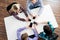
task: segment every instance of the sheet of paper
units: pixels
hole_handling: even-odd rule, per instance
[[[8,40],[16,40],[17,38],[17,37],[16,33],[17,29],[24,27],[27,27],[25,26],[30,24],[30,22],[23,22],[18,20],[12,16],[8,16],[10,17],[5,17],[4,20],[6,29],[7,35]],[[40,22],[50,21],[53,25],[55,28],[59,26],[58,25],[56,21],[55,17],[52,10],[51,11],[51,7],[49,5],[45,5],[44,8],[44,9],[40,16],[35,19],[35,21]],[[43,31],[42,27],[43,29],[43,27],[38,26],[40,27],[37,28],[38,32],[39,33]],[[25,17],[24,14],[22,15],[18,15],[20,18],[20,16]],[[28,31],[29,35],[32,35],[33,33],[34,32],[29,33]],[[36,8],[34,12],[37,12],[35,11],[39,9],[37,9]],[[33,11],[33,10],[32,9],[32,11]],[[32,21],[33,21],[33,20],[32,19]]]

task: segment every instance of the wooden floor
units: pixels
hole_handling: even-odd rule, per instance
[[[26,0],[25,1],[23,0],[0,0],[0,40],[7,40],[7,37],[5,28],[4,21],[4,17],[10,16],[9,15],[6,10],[7,5],[13,2],[14,1],[16,1],[22,4],[22,7],[23,5],[25,9]],[[55,16],[59,26],[55,31],[59,36],[57,40],[60,40],[60,0],[43,0],[44,2],[44,4],[50,4],[54,13]]]

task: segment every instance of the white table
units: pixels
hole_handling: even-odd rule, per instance
[[[16,40],[17,37],[16,32],[18,28],[21,28],[27,26],[25,25],[29,25],[29,21],[27,24],[27,22],[23,22],[16,19],[12,16],[8,16],[10,17],[5,17],[4,19],[6,31],[7,32],[7,36],[8,40]],[[36,22],[41,22],[50,21],[54,27],[54,28],[58,27],[58,25],[56,21],[55,17],[52,10],[51,9],[50,5],[45,5],[43,11],[40,16],[35,19]],[[43,31],[43,27],[39,27],[41,26],[37,27],[36,26],[38,33],[39,33]],[[27,31],[29,35],[35,34],[31,31],[33,30],[29,31],[32,33],[30,33]],[[36,12],[36,10],[40,9],[38,8],[31,10],[35,12]],[[17,16],[23,16],[24,18],[24,15],[20,15],[20,14]]]

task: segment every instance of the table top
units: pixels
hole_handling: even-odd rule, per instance
[[[16,40],[17,37],[15,36],[17,36],[16,33],[17,29],[19,28],[26,27],[24,26],[29,25],[30,22],[26,23],[28,22],[23,22],[16,19],[12,16],[8,16],[10,17],[6,17],[4,18],[5,24],[7,35],[8,40]],[[44,9],[40,16],[35,19],[36,22],[39,22],[50,21],[54,27],[54,28],[58,27],[58,25],[56,21],[55,17],[52,10],[51,11],[51,7],[49,5],[45,5],[44,8]],[[43,31],[43,29],[38,29],[39,28],[44,28],[42,27],[38,27],[37,30],[39,31],[37,32]],[[35,9],[36,10],[39,10],[37,9],[39,8]],[[37,11],[35,11],[35,12],[36,12]],[[19,16],[19,15],[18,14],[18,16]],[[22,15],[21,14],[21,16],[22,16]],[[23,24],[23,25],[22,26],[22,24]],[[32,33],[33,35],[33,32]],[[31,36],[31,33],[30,34]]]

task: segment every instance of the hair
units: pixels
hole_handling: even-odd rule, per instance
[[[18,9],[15,5],[13,6],[14,10],[17,10]]]
[[[11,8],[13,4],[17,4],[17,2],[15,2],[11,3],[11,4],[7,6],[6,10],[9,11]]]
[[[43,29],[47,36],[51,35],[52,33],[52,31],[50,27],[48,26],[50,25],[45,25]]]
[[[21,40],[27,40],[28,35],[29,34],[25,33],[23,35],[22,33]]]

